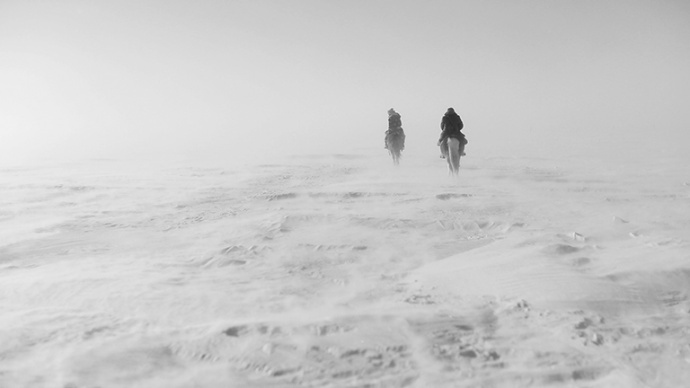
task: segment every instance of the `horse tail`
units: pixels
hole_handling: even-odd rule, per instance
[[[455,138],[449,138],[447,143],[448,145],[448,160],[447,160],[449,168],[449,172],[453,175],[457,175],[459,172],[459,164],[461,153],[460,154],[461,149],[461,145],[459,140]]]

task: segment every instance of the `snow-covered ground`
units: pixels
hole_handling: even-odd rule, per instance
[[[606,165],[572,159],[486,158],[470,155],[463,162],[458,180],[447,176],[443,159],[405,156],[397,169],[382,150],[341,155],[291,157],[278,162],[234,167],[220,165],[194,166],[97,161],[3,168],[0,177],[0,387],[102,388],[111,387],[508,387],[516,386],[679,387],[690,381],[690,187],[687,166],[668,160]]]

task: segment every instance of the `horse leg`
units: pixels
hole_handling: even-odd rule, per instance
[[[445,139],[440,143],[441,157],[445,159],[448,157],[448,139]]]
[[[461,142],[460,141],[459,145],[458,162],[457,160],[458,172],[459,170],[460,164],[460,160],[464,155],[465,157],[465,151],[464,153],[465,146],[466,145]]]

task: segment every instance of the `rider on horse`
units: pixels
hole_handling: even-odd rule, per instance
[[[388,129],[385,133],[384,144],[384,148],[388,150],[388,140],[390,135],[395,134],[400,134],[402,139],[402,146],[401,151],[404,147],[405,135],[401,125],[401,118],[400,114],[396,112],[393,108],[388,110]]]
[[[457,138],[463,146],[468,143],[464,135],[461,131],[464,126],[462,120],[451,106],[444,115],[441,122],[441,126],[442,132],[437,144],[437,145],[441,146],[443,143],[444,147],[449,137]],[[443,154],[442,157],[446,157]]]

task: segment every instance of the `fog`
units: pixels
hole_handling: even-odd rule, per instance
[[[165,1],[0,1],[0,307],[0,386],[5,387],[439,387],[514,386],[679,387],[690,379],[690,271],[688,267],[690,194],[688,139],[690,88],[690,4],[680,1]],[[458,177],[450,177],[436,147],[441,116],[451,106],[462,116],[468,141]],[[407,139],[400,166],[394,166],[382,143],[390,107],[400,112]]]
[[[434,155],[441,115],[452,105],[464,120],[473,154],[569,155],[601,158],[650,156],[685,157],[679,145],[688,140],[687,104],[690,99],[690,49],[689,4],[679,1],[544,2],[370,1],[208,1],[197,3],[178,1],[86,1],[30,2],[5,0],[0,5],[0,148],[3,161],[63,158],[224,159],[240,160],[274,154],[328,153],[381,148],[387,109],[394,107],[401,115],[408,138],[408,153]]]

